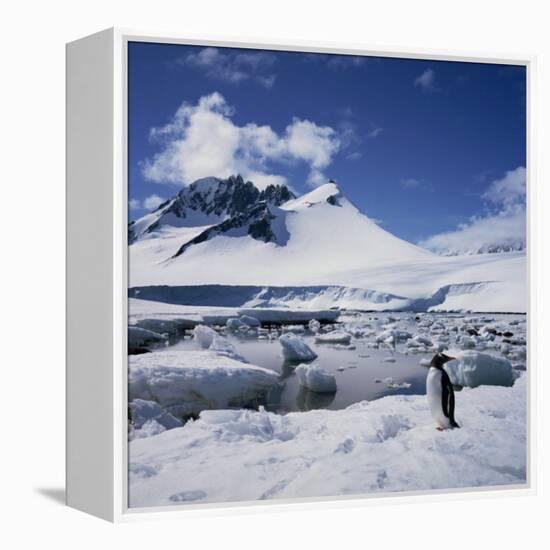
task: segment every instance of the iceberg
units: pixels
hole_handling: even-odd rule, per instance
[[[445,369],[449,375],[452,383],[456,385],[465,386],[474,388],[481,385],[508,386],[512,386],[516,378],[512,365],[507,359],[476,351],[468,350],[459,353],[457,359],[449,362],[445,365]]]
[[[269,391],[278,385],[278,374],[273,371],[224,356],[212,350],[189,351],[175,350],[167,350],[129,357],[128,389],[130,402],[137,399],[155,402],[167,412],[181,420],[186,420],[206,409],[234,407],[256,407],[264,402]]]
[[[317,358],[317,354],[310,348],[302,338],[292,333],[285,333],[278,338],[282,348],[283,357],[289,361],[311,361]]]
[[[310,365],[300,364],[295,370],[296,374],[301,385],[314,392],[321,393],[334,393],[337,389],[336,380],[333,374],[323,369],[319,366],[314,364]]]

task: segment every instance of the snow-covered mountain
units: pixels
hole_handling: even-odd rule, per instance
[[[165,285],[172,287],[214,285],[285,287],[337,286],[372,291],[411,300],[428,299],[443,288],[460,289],[446,294],[460,293],[460,307],[489,311],[526,311],[526,269],[524,252],[447,256],[438,255],[396,237],[379,226],[350,202],[335,183],[329,182],[300,197],[284,186],[270,186],[261,191],[238,175],[226,179],[204,178],[181,190],[156,210],[129,224],[130,288]],[[334,290],[347,295],[350,291]]]
[[[310,277],[342,270],[353,270],[390,261],[420,260],[433,256],[430,252],[395,237],[364,215],[345,197],[335,183],[328,183],[298,198],[286,186],[270,186],[261,192],[251,183],[237,176],[224,180],[209,178],[199,180],[181,191],[153,212],[131,223],[129,229],[132,286],[148,284],[192,284],[219,283],[244,284],[244,279],[255,284],[307,281]]]
[[[252,222],[259,220],[262,227],[269,218],[268,207],[277,206],[295,197],[288,187],[281,185],[270,185],[261,192],[252,182],[246,181],[239,175],[223,179],[212,177],[197,180],[188,187],[184,187],[178,194],[160,205],[156,210],[129,224],[129,244],[133,243],[138,239],[168,227],[174,228],[215,226],[227,222],[222,231],[228,230],[246,219]],[[256,235],[262,228],[257,226],[251,232]]]
[[[476,247],[472,247],[448,248],[443,250],[431,249],[436,253],[447,256],[449,256],[483,254],[498,254],[502,253],[524,251],[526,247],[525,239],[521,238],[513,239],[510,238],[499,242],[488,242]]]

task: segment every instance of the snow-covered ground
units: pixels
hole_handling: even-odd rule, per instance
[[[129,485],[131,506],[157,506],[174,504],[364,494],[386,491],[424,490],[524,483],[526,474],[526,373],[525,317],[517,315],[367,314],[352,311],[341,315],[337,325],[291,325],[267,329],[240,322],[235,334],[229,326],[215,325],[215,330],[200,324],[184,347],[171,346],[130,358],[129,387],[131,415]],[[445,365],[454,383],[465,387],[456,393],[456,417],[461,429],[441,433],[435,430],[421,386],[406,366],[416,362],[423,383],[429,358],[442,347],[458,359]],[[263,367],[263,355],[256,352],[254,362],[238,353],[258,348],[278,351],[280,363],[287,349],[314,352],[314,362],[280,371]],[[308,392],[291,397],[303,412],[285,412],[265,398],[274,389],[279,398],[295,380]],[[369,390],[372,397],[346,400],[342,394]],[[343,400],[345,408],[324,409]],[[351,344],[332,343],[341,341],[344,334]],[[322,334],[328,342],[314,342]]]
[[[178,504],[347,495],[386,492],[520,484],[526,482],[526,378],[525,374],[511,387],[484,386],[474,389],[466,388],[456,394],[456,417],[462,429],[439,432],[435,430],[424,396],[390,396],[371,402],[361,402],[339,411],[318,410],[280,415],[263,411],[233,410],[204,411],[198,420],[154,436],[130,441],[129,493],[130,505],[135,507],[158,506]]]

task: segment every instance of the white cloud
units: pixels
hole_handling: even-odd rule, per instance
[[[517,169],[507,172],[503,178],[492,182],[487,191],[483,194],[483,198],[495,204],[501,204],[505,206],[509,206],[520,203],[524,204],[526,195],[526,171],[525,167],[518,167]]]
[[[473,216],[468,223],[462,224],[455,230],[435,235],[419,243],[419,245],[440,253],[452,254],[481,251],[485,252],[500,249],[517,249],[525,246],[526,234],[526,208],[525,204],[526,192],[526,171],[524,167],[519,167],[514,170],[507,172],[503,178],[492,182],[482,198],[493,207],[484,215]]]
[[[142,208],[141,206],[141,202],[137,199],[130,199],[128,202],[128,206],[130,210],[137,210]]]
[[[368,133],[368,137],[372,139],[375,138],[382,133],[383,129],[384,128],[378,127],[376,129],[375,127],[372,131]]]
[[[436,91],[435,78],[435,71],[432,69],[427,69],[417,77],[414,82],[414,86],[418,87],[424,91]]]
[[[400,184],[405,188],[414,188],[419,186],[421,182],[417,179],[413,178],[405,178],[400,180]]]
[[[153,194],[143,200],[143,206],[145,209],[152,210],[156,209],[161,204],[167,200],[155,194]]]
[[[165,126],[151,129],[151,137],[160,144],[161,150],[152,158],[145,161],[142,166],[144,176],[154,182],[187,185],[200,178],[210,176],[225,177],[238,173],[262,187],[270,183],[286,183],[284,176],[274,173],[274,163],[303,162],[309,167],[308,182],[313,185],[327,182],[323,170],[330,165],[341,144],[337,132],[329,126],[320,126],[311,121],[294,118],[281,135],[267,125],[260,126],[254,123],[238,126],[232,120],[234,111],[226,102],[222,95],[216,92],[201,98],[196,105],[182,104],[170,122]]]
[[[190,53],[178,59],[177,64],[199,68],[210,78],[216,79],[235,84],[245,81],[254,81],[267,88],[271,88],[275,84],[276,76],[271,70],[276,61],[276,57],[268,52],[258,51],[241,52],[237,53],[213,47],[207,47],[195,52]]]

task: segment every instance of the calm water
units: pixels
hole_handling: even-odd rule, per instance
[[[281,346],[277,340],[259,340],[255,338],[243,338],[225,334],[234,345],[239,353],[251,363],[277,372],[284,383],[282,389],[272,392],[265,408],[278,412],[301,411],[318,408],[341,409],[363,400],[373,400],[387,395],[404,394],[424,394],[427,369],[419,364],[422,358],[431,359],[432,353],[424,354],[406,354],[404,346],[398,345],[396,350],[391,350],[388,346],[381,349],[372,349],[376,336],[351,340],[355,350],[337,349],[331,344],[317,344],[312,333],[299,334],[319,356],[314,362],[335,375],[337,386],[337,393],[321,394],[309,391],[300,385],[294,371],[296,365],[283,360]],[[197,344],[188,336],[176,344],[172,349],[197,349]],[[373,329],[379,332],[384,329],[384,316],[378,316],[372,320]],[[399,320],[399,328],[415,330],[414,321],[407,321],[410,315]],[[388,388],[389,377],[393,383],[399,384],[405,382],[411,385],[407,388]],[[390,356],[396,362],[385,362]]]

